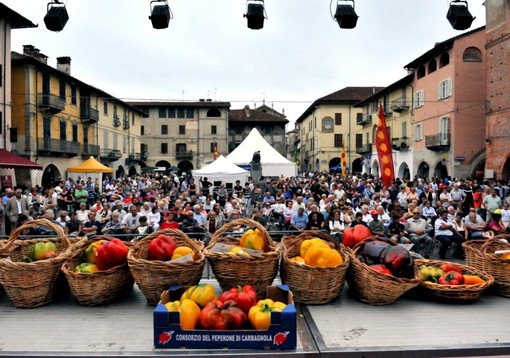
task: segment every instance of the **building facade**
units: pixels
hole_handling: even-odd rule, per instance
[[[384,110],[386,124],[388,129],[388,135],[391,140],[395,177],[403,179],[411,179],[411,173],[414,173],[412,143],[412,87],[413,75],[410,74],[385,88],[355,105],[356,108],[361,107],[364,113],[358,119],[356,123],[361,130],[355,133],[356,153],[364,156],[363,165],[363,172],[369,174],[376,175],[380,175],[380,169],[377,152],[375,144],[377,129],[379,106],[381,104]]]
[[[220,155],[228,155],[228,121],[230,102],[217,102],[210,100],[201,100],[196,102],[130,102],[131,105],[144,112],[141,124],[141,141],[148,154],[146,164],[162,170],[188,171],[201,168],[214,160],[215,148]]]
[[[405,68],[414,73],[413,86],[413,167],[418,175],[442,177],[474,177],[483,180],[483,169],[485,165],[485,153],[484,134],[485,130],[486,70],[485,28],[481,27],[437,44],[431,49],[405,66]]]
[[[487,152],[487,159],[485,165],[485,177],[493,179],[502,179],[506,181],[510,180],[510,103],[509,99],[510,89],[510,63],[508,55],[510,51],[510,1],[504,1],[486,0],[485,4],[486,10],[486,40],[485,47],[487,52],[486,59],[487,74],[486,89],[486,117],[485,140]]]
[[[229,138],[228,144],[229,152],[231,152],[246,138],[253,128],[256,128],[268,143],[281,154],[285,156],[287,150],[286,143],[285,128],[288,122],[284,115],[265,105],[252,110],[247,104],[243,109],[239,109],[231,110],[229,114],[229,126],[228,130]]]
[[[91,156],[98,158],[105,159],[101,154],[101,149],[114,151],[116,154],[104,161],[119,175],[140,172],[141,160],[133,160],[135,154],[141,152],[140,131],[141,112],[118,99],[71,76],[71,59],[67,57],[58,57],[56,69],[48,65],[47,57],[32,45],[24,45],[23,54],[12,52],[12,127],[16,129],[17,135],[16,139],[12,144],[12,148],[16,153],[41,164],[44,169],[42,173],[33,171],[32,184],[53,185],[57,179],[66,177],[68,168],[75,166]]]
[[[371,142],[369,138],[357,142],[364,130],[358,124],[363,121],[363,108],[354,106],[361,101],[383,89],[382,87],[347,87],[318,99],[296,120],[297,140],[296,148],[299,162],[298,171],[329,171],[329,168],[337,166],[340,162],[340,157],[343,143],[345,145],[346,155],[349,171],[357,173],[363,171],[363,153],[371,153]],[[361,151],[360,146],[364,145],[365,149]]]

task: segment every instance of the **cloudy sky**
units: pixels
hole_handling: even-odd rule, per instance
[[[196,100],[203,98],[231,102],[233,109],[262,104],[263,99],[279,111],[283,110],[293,123],[315,99],[348,86],[386,86],[405,76],[404,66],[440,42],[463,33],[452,29],[446,18],[449,2],[445,0],[356,0],[356,12],[360,16],[356,29],[341,29],[331,16],[338,2],[325,0],[265,0],[267,19],[262,30],[248,30],[244,17],[246,2],[242,0],[168,0],[174,16],[166,30],[154,30],[150,21],[150,0],[64,0],[70,18],[63,31],[56,33],[46,29],[43,20],[49,0],[0,0],[39,26],[35,29],[21,29],[12,31],[12,51],[22,52],[22,45],[31,44],[49,57],[48,64],[56,67],[56,57],[71,56],[72,76],[125,100]],[[469,0],[469,9],[476,18],[470,28],[474,29],[485,24],[485,10],[482,0]]]

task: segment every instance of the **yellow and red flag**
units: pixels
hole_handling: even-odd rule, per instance
[[[341,161],[340,165],[341,163],[342,176],[345,178],[347,175],[347,159],[346,157],[345,146],[343,142],[342,143]]]
[[[392,181],[395,179],[393,162],[392,155],[392,148],[390,139],[388,135],[388,130],[386,124],[384,112],[382,105],[380,104],[378,114],[379,118],[377,126],[376,141],[376,145],[381,173],[380,172],[382,184],[386,187],[390,187]]]
[[[219,155],[218,152],[218,148],[217,143],[215,143],[214,148],[214,160],[218,159]]]

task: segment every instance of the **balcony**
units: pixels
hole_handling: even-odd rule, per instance
[[[410,100],[404,97],[401,97],[391,102],[391,106],[390,107],[394,112],[398,112],[398,113],[402,112],[407,111],[410,109]]]
[[[81,154],[84,159],[88,158],[91,156],[98,157],[99,155],[99,146],[97,145],[87,144],[83,144],[81,147]]]
[[[55,95],[48,93],[39,93],[37,97],[37,102],[38,106],[41,111],[48,111],[52,113],[58,113],[64,110],[65,106],[65,99]]]
[[[87,123],[91,124],[96,123],[99,121],[99,111],[95,109],[93,109],[89,107],[81,107],[80,110],[80,117],[83,123]]]
[[[74,157],[78,155],[80,151],[80,143],[63,140],[48,138],[38,138],[38,155],[46,157],[64,157],[69,158]]]
[[[425,145],[427,149],[434,151],[439,151],[447,149],[451,148],[450,147],[450,134],[448,133],[440,133],[438,134],[425,136]]]
[[[193,157],[193,151],[178,151],[175,153],[175,157],[177,160],[192,159]]]
[[[137,163],[144,164],[148,157],[148,152],[144,152],[146,151],[139,153],[131,153],[126,159],[126,165],[129,165],[133,163]]]
[[[121,158],[122,156],[122,152],[121,154],[120,150],[114,149],[101,149],[100,152],[100,159],[104,161],[107,161],[112,162],[117,160]]]
[[[359,125],[364,125],[371,124],[372,122],[372,115],[370,114],[363,114],[363,115],[358,118],[357,117],[356,124]]]
[[[372,151],[372,144],[369,143],[358,146],[357,144],[356,149],[356,153],[359,154],[364,154],[371,153]]]
[[[395,138],[392,138],[392,149],[398,151],[405,151],[409,150],[410,140],[408,137],[399,137]]]

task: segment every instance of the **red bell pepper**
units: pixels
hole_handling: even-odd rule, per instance
[[[444,262],[440,267],[440,269],[447,273],[451,271],[455,271],[461,273],[463,273],[462,272],[461,268],[457,265],[453,263],[448,262]]]
[[[240,308],[247,314],[252,306],[256,305],[258,301],[258,297],[256,292],[254,288],[250,285],[245,285],[243,286],[238,286],[227,291],[223,292],[219,299],[220,301],[225,302],[229,300],[236,302],[238,307]]]
[[[441,276],[439,279],[439,284],[446,285],[462,285],[464,282],[464,278],[463,274],[456,271],[449,271]]]
[[[154,260],[167,261],[171,260],[175,249],[177,248],[177,244],[171,237],[161,234],[156,238],[151,241],[148,246],[148,256],[149,260]]]
[[[96,264],[99,270],[107,270],[116,266],[124,264],[127,260],[127,254],[129,250],[127,246],[120,240],[115,238],[110,241],[106,240],[97,248],[96,253]]]
[[[371,267],[369,268],[380,273],[387,274],[385,275],[393,276],[392,272],[384,265],[382,264],[374,264],[376,265],[372,265],[368,266]]]
[[[236,302],[229,300],[225,302],[218,300],[208,303],[202,310],[200,314],[200,324],[203,329],[218,330],[239,329],[247,320],[247,315],[237,306]]]

